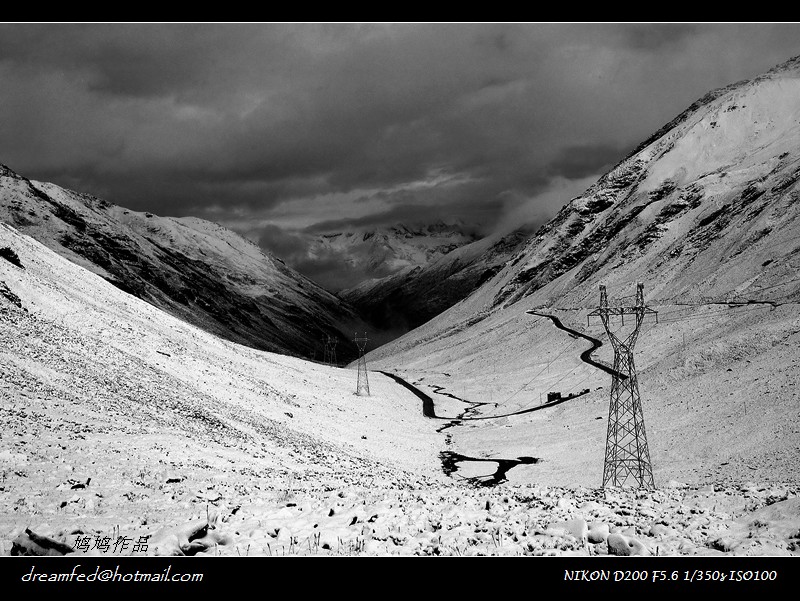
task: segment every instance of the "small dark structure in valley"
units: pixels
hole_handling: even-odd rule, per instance
[[[591,389],[583,389],[579,392],[575,392],[564,395],[559,391],[552,391],[547,393],[547,403],[572,399],[589,393]]]

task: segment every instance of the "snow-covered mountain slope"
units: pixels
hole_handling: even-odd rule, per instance
[[[796,58],[749,82],[744,82],[710,93],[669,124],[582,194],[568,203],[493,282],[492,306],[507,304],[534,293],[539,302],[584,304],[593,302],[599,281],[614,288],[636,279],[646,282],[651,295],[675,299],[745,295],[754,297],[768,287],[783,298],[797,299],[797,287],[771,288],[795,275],[788,261],[796,251],[798,182],[800,167],[800,58]]]
[[[494,234],[462,246],[434,259],[430,263],[405,268],[394,274],[381,278],[369,280],[356,287],[339,292],[339,296],[356,308],[361,316],[375,323],[385,324],[396,331],[406,331],[417,327],[469,295],[472,291],[497,273],[527,239],[530,232],[519,230],[506,235]]]
[[[0,165],[0,219],[38,240],[59,254],[100,275],[120,288],[173,314],[225,338],[261,349],[311,357],[324,334],[347,338],[362,323],[346,304],[239,235],[216,224],[196,218],[171,218],[128,210],[94,197],[70,191],[52,184],[31,181]],[[353,356],[355,349],[341,348],[343,356]]]
[[[323,259],[329,257],[336,257],[343,263],[349,266],[356,272],[383,277],[405,270],[424,266],[462,246],[470,243],[478,238],[475,234],[467,232],[465,227],[460,222],[449,224],[440,221],[430,224],[398,224],[391,227],[361,232],[335,232],[318,235],[308,249],[309,258]]]
[[[55,521],[68,529],[91,520],[138,527],[187,520],[209,502],[216,511],[235,509],[237,497],[247,496],[250,503],[260,495],[306,488],[339,490],[383,480],[387,488],[442,479],[438,457],[440,436],[421,412],[419,399],[381,374],[370,374],[371,397],[355,396],[356,371],[325,366],[232,343],[185,322],[123,291],[5,224],[0,224],[0,248],[11,248],[19,261],[0,257],[0,410],[4,427],[0,445],[2,532]]]
[[[464,300],[411,333],[369,354],[372,366],[398,370],[424,384],[437,385],[459,397],[493,404],[480,410],[486,415],[504,415],[537,406],[549,391],[591,392],[551,409],[472,423],[450,430],[455,449],[471,457],[541,457],[542,463],[516,467],[508,477],[518,481],[599,483],[602,473],[610,376],[578,359],[589,343],[554,327],[550,320],[525,313],[533,308],[558,316],[565,325],[607,342],[596,354],[607,363],[614,359],[599,321],[587,327],[586,316],[599,302],[598,285],[607,285],[610,297],[633,296],[637,282],[643,282],[646,302],[659,311],[659,324],[648,322],[635,350],[648,434],[657,483],[673,478],[697,481],[714,477],[740,479],[779,478],[800,468],[799,367],[800,317],[800,56],[754,79],[709,93],[661,129],[580,196],[570,201],[497,275]],[[463,469],[486,469],[480,464],[463,463]]]

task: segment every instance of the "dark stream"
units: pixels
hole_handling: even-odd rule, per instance
[[[531,464],[538,463],[541,459],[530,457],[519,457],[515,459],[473,458],[451,451],[443,451],[439,454],[444,474],[450,475],[458,469],[458,464],[462,462],[493,462],[499,464],[496,470],[492,475],[467,478],[474,486],[493,486],[507,480],[506,474],[512,468],[521,464]],[[437,432],[459,425],[464,421],[484,419],[494,419],[490,417],[481,417],[473,416],[479,407],[491,403],[467,401],[447,392],[443,392],[444,387],[433,385],[434,392],[439,394],[470,405],[457,418],[446,418],[435,415],[435,403],[431,397],[416,387],[395,374],[384,371],[379,372],[392,379],[409,390],[423,401],[423,415],[428,418],[448,421]],[[450,443],[450,438],[448,434],[446,442]],[[549,403],[550,407],[556,403]],[[540,409],[545,406],[535,408]]]
[[[423,404],[423,415],[428,418],[435,419],[447,419],[438,417],[435,413],[435,406],[432,398],[402,378],[389,372],[383,371],[378,371],[394,380],[402,386],[406,388],[422,400]]]
[[[480,416],[478,412],[481,406],[496,404],[483,402],[467,401],[445,391],[443,386],[433,385],[434,393],[439,394],[469,405],[457,418],[444,418],[436,415],[434,399],[414,385],[393,373],[381,371],[379,372],[391,378],[421,399],[423,403],[423,414],[426,418],[443,420],[448,422],[436,430],[441,433],[446,429],[460,425],[465,421],[487,420],[524,414],[549,408],[581,396],[586,393],[572,394],[544,404],[514,412],[500,415]],[[446,450],[439,453],[443,471],[447,475],[451,475],[458,470],[458,465],[463,462],[494,462],[498,467],[492,475],[466,478],[472,485],[487,487],[496,485],[507,480],[506,474],[512,468],[522,464],[528,465],[539,463],[542,459],[528,456],[518,457],[514,459],[469,457],[453,451]],[[581,353],[580,360],[607,373],[623,378],[627,377],[607,365],[594,360],[592,356],[593,352],[603,344],[600,340],[577,331],[563,325],[557,316],[527,310],[528,314],[549,318],[557,328],[566,332],[574,338],[583,338],[593,345]],[[446,440],[449,445],[452,439],[448,433]]]
[[[541,313],[531,310],[525,313],[550,319],[556,327],[570,334],[571,336],[583,338],[592,343],[592,347],[582,352],[579,358],[584,362],[611,375],[616,375],[623,379],[627,379],[627,376],[617,371],[605,364],[596,361],[592,359],[592,355],[596,349],[600,347],[603,343],[597,339],[572,329],[563,325],[559,318],[553,315]]]
[[[445,475],[450,475],[458,469],[458,464],[462,462],[493,462],[498,464],[497,470],[493,474],[486,476],[480,476],[465,478],[476,486],[488,487],[496,485],[507,480],[506,473],[515,466],[522,464],[534,464],[539,463],[542,459],[524,456],[516,459],[478,458],[469,457],[452,451],[443,451],[439,453]]]

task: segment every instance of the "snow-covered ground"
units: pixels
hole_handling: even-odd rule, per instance
[[[772,481],[735,482],[663,481],[666,473],[685,473],[665,468],[658,436],[653,436],[659,491],[596,490],[596,448],[575,455],[586,476],[566,486],[552,484],[563,465],[554,459],[560,451],[600,438],[577,417],[602,415],[602,398],[581,397],[557,409],[566,425],[585,433],[573,443],[558,430],[531,441],[519,434],[517,451],[544,457],[542,464],[517,466],[508,473],[509,481],[492,488],[474,487],[460,475],[444,477],[438,453],[448,448],[446,437],[467,425],[436,432],[445,422],[423,417],[421,400],[379,372],[370,372],[371,397],[355,396],[355,370],[337,369],[239,346],[198,330],[125,293],[2,224],[0,246],[14,248],[24,269],[0,258],[0,276],[6,291],[0,298],[0,389],[4,427],[0,441],[0,544],[5,554],[26,549],[44,553],[56,540],[82,554],[207,554],[211,555],[360,554],[544,555],[625,553],[676,554],[796,554],[799,523],[796,483]],[[475,427],[476,441],[491,440],[503,454],[515,449],[492,436],[505,424],[490,420]],[[528,374],[508,361],[495,373],[505,373],[508,389]],[[467,398],[478,386],[465,377],[461,391],[452,374],[441,383]],[[464,411],[452,398],[436,407],[444,415]],[[541,411],[523,419],[556,421]],[[656,425],[658,413],[648,406],[646,416]],[[110,549],[102,551],[105,537],[112,539]]]
[[[257,351],[225,341],[183,322],[128,294],[0,223],[0,247],[13,247],[25,269],[0,259],[0,279],[11,294],[2,297],[0,389],[4,427],[0,444],[2,531],[7,552],[14,534],[29,526],[34,532],[47,530],[44,524],[69,528],[149,523],[155,525],[188,520],[207,501],[218,498],[215,489],[247,491],[251,495],[290,488],[367,486],[376,479],[401,485],[441,478],[438,466],[438,435],[420,411],[418,399],[382,375],[372,374],[370,398],[355,396],[356,372]],[[8,296],[20,298],[22,311]]]

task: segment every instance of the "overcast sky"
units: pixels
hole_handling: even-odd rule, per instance
[[[453,217],[489,232],[526,221],[542,222],[654,131],[710,89],[756,75],[800,53],[800,24],[607,24],[169,25],[0,25],[0,162],[31,179],[50,181],[134,209],[176,216],[193,215],[219,221],[300,265],[308,234]]]

